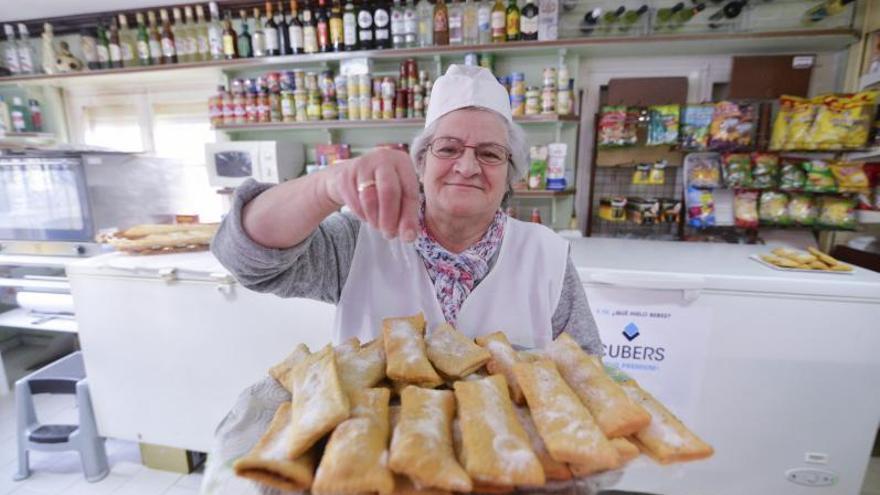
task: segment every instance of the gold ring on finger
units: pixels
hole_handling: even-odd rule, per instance
[[[364,191],[368,188],[377,186],[376,185],[376,181],[374,180],[365,180],[367,181],[362,181],[357,184],[357,191],[360,193]]]

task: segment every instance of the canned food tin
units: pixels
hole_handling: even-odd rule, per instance
[[[293,70],[294,84],[294,90],[306,90],[305,79],[305,72],[302,70]]]
[[[371,79],[369,74],[362,74],[357,76],[358,86],[358,90],[359,96],[371,96]]]
[[[383,97],[381,100],[381,113],[382,119],[388,120],[393,119],[395,114],[394,107],[394,97]]]
[[[398,89],[396,95],[395,107],[394,114],[395,118],[401,119],[406,117],[407,99],[407,90],[403,89]]]
[[[563,88],[568,86],[569,82],[569,74],[567,66],[561,65],[558,70],[557,83],[558,88]]]
[[[308,91],[315,91],[319,89],[318,81],[318,77],[317,73],[313,72],[307,72],[305,75],[305,89]]]
[[[281,75],[279,72],[271,72],[266,74],[266,82],[268,91],[272,93],[278,93],[281,89],[280,85]]]
[[[407,88],[412,88],[418,83],[419,79],[418,80],[419,73],[417,61],[411,58],[406,60],[406,66]]]
[[[346,100],[337,100],[338,120],[350,120],[349,112],[349,108]]]
[[[346,85],[347,93],[348,97],[356,97],[360,95],[357,76],[351,75],[346,77]]]
[[[269,97],[267,93],[262,92],[258,95],[256,100],[257,104],[258,122],[263,123],[267,123],[271,121],[271,114]]]
[[[344,95],[345,98],[347,98],[348,89],[347,82],[347,77],[343,76],[335,76],[334,81],[335,89],[338,96]]]
[[[557,81],[557,70],[553,67],[547,67],[543,69],[543,87],[556,87]]]
[[[511,96],[510,103],[511,101],[511,112],[513,116],[523,116],[525,113],[525,100],[524,96]]]
[[[323,102],[321,108],[321,112],[323,120],[336,120],[338,116],[338,111],[336,102],[332,100]]]
[[[318,94],[317,90],[310,90],[308,96],[306,112],[308,120],[321,120],[322,107],[320,95]]]
[[[374,121],[382,118],[382,98],[377,96],[371,98],[371,117]]]
[[[353,96],[349,96],[348,101],[348,108],[349,120],[360,120],[361,118],[360,106],[359,101],[359,97]]]
[[[567,115],[571,114],[572,109],[572,105],[571,92],[567,89],[559,90],[557,94],[557,106],[556,110],[559,115]]]
[[[383,98],[393,98],[396,93],[396,87],[395,83],[391,77],[385,77],[381,83],[381,93],[380,93]]]
[[[527,87],[525,98],[525,115],[536,115],[540,113],[541,107],[541,92],[534,86]]]
[[[295,104],[293,92],[289,90],[283,90],[281,94],[281,114],[283,122],[295,122]]]
[[[361,94],[359,97],[359,102],[360,120],[370,120],[372,117],[372,99],[370,95]]]
[[[547,88],[545,87],[542,92],[541,101],[541,109],[542,113],[555,113],[556,109],[556,101],[557,93],[554,88]]]
[[[269,93],[268,97],[270,117],[270,122],[282,122],[281,96],[279,93]]]
[[[295,107],[295,118],[297,122],[302,122],[307,121],[307,92],[303,89],[298,89],[293,92],[294,103]]]

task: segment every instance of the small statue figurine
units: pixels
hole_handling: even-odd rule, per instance
[[[55,60],[55,64],[58,72],[62,73],[82,71],[84,67],[83,62],[76,58],[70,51],[68,43],[64,41],[59,42],[60,48]]]
[[[57,72],[56,63],[56,55],[53,43],[54,39],[53,26],[47,22],[43,24],[42,41],[42,63],[43,69],[46,74],[53,74]]]

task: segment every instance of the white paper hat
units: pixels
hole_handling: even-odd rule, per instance
[[[508,92],[487,68],[454,64],[449,67],[446,74],[436,79],[431,92],[429,105],[427,110],[425,128],[444,115],[458,109],[473,106],[480,107],[495,111],[508,121],[512,122],[511,110]]]

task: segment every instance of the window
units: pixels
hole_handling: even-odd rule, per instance
[[[213,132],[210,127],[207,105],[203,100],[198,102],[155,103],[152,108],[153,146],[155,155],[162,157],[178,159],[188,165],[204,165],[204,144],[215,141]]]
[[[86,145],[103,147],[115,150],[133,152],[140,152],[146,149],[141,130],[138,108],[133,105],[118,104],[110,105],[101,105],[95,104],[82,106],[83,128],[83,141]]]

